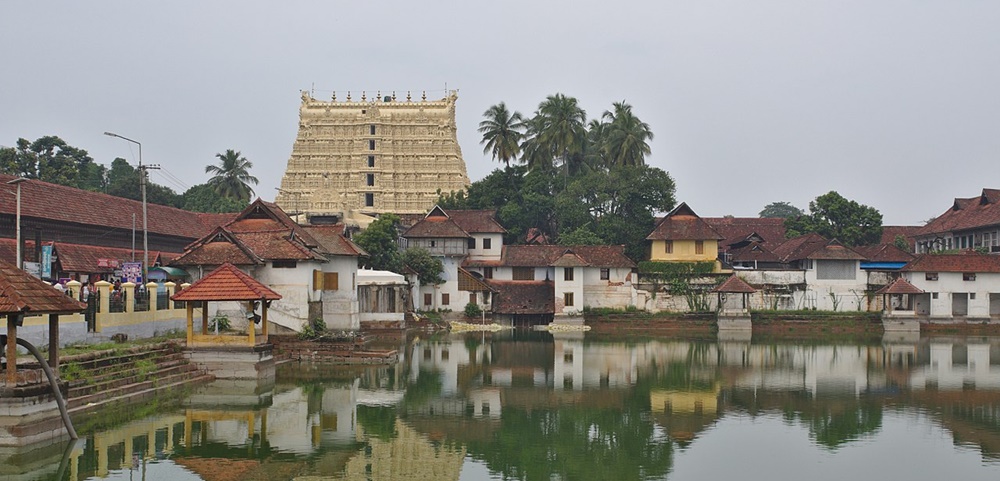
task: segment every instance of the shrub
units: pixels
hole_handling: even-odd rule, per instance
[[[482,310],[477,303],[469,302],[464,309],[465,316],[471,318],[476,318],[482,316]]]

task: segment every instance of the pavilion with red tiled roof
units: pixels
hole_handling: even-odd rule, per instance
[[[245,343],[251,347],[260,342],[266,343],[268,337],[267,314],[270,301],[279,300],[282,296],[238,269],[232,264],[226,263],[221,266],[179,293],[172,295],[172,300],[186,303],[187,317],[187,339],[188,347],[229,345]],[[247,302],[247,309],[255,322],[248,322],[247,336],[220,336],[208,334],[208,313],[207,304],[211,301],[240,301]],[[201,334],[194,334],[193,311],[195,302],[202,302],[202,325]],[[255,335],[257,318],[253,313],[259,301],[262,311],[259,321],[262,325],[262,335],[258,340]]]
[[[7,387],[12,388],[16,385],[17,329],[22,322],[24,315],[49,314],[49,364],[54,368],[58,367],[58,315],[81,312],[86,309],[86,305],[68,296],[41,280],[34,277],[13,265],[0,261],[0,315],[6,315],[7,321],[6,342],[6,351],[7,367],[5,380]]]
[[[889,307],[895,305],[894,310],[912,311],[912,296],[926,293],[912,284],[901,276],[888,285],[878,290],[875,294],[883,296],[883,306]]]
[[[746,310],[749,304],[749,296],[757,291],[742,279],[734,274],[728,278],[721,284],[712,289],[711,292],[717,293],[718,297],[718,304],[721,308],[726,303],[725,294],[741,294],[742,302],[741,309]]]

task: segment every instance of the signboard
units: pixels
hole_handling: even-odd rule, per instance
[[[127,282],[131,282],[137,284],[143,284],[142,273],[142,262],[125,262],[121,264],[122,270],[122,276]]]
[[[98,258],[98,268],[115,268],[119,267],[119,263],[117,259],[102,258]]]
[[[44,245],[41,249],[41,277],[45,279],[50,279],[52,276],[52,261],[53,245]]]
[[[26,260],[23,264],[23,270],[32,275],[40,278],[41,272],[41,267],[39,263],[35,262],[27,262]]]

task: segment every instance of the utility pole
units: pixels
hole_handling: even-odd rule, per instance
[[[148,271],[149,258],[148,253],[148,227],[146,186],[147,182],[147,171],[151,169],[155,170],[160,168],[159,164],[143,165],[142,160],[142,147],[140,142],[111,132],[104,132],[105,135],[122,139],[135,144],[138,146],[138,165],[137,169],[140,174],[140,182],[142,201],[143,231],[143,244],[144,256],[142,268],[142,283],[146,283],[148,279],[147,275]]]

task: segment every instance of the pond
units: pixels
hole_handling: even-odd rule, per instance
[[[751,480],[930,479],[1000,480],[1000,338],[947,337],[839,342],[732,339],[625,338],[576,333],[552,334],[517,330],[491,334],[469,333],[410,339],[400,346],[399,364],[375,367],[281,364],[274,385],[220,381],[125,411],[104,412],[77,421],[82,439],[0,462],[0,475],[23,480],[339,480],[679,480],[732,479]]]

